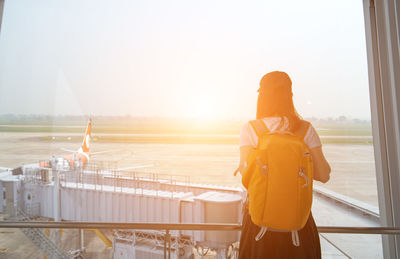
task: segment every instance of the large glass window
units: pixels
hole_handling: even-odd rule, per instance
[[[325,184],[316,182],[313,211],[318,225],[378,226],[378,205],[371,126],[364,24],[362,2],[357,0],[325,1],[314,0],[304,1],[164,1],[34,1],[16,0],[5,3],[0,39],[0,167],[15,168],[23,165],[65,156],[67,150],[79,150],[88,117],[92,118],[91,151],[100,153],[91,157],[91,161],[121,168],[134,168],[142,177],[149,176],[170,181],[241,187],[240,178],[233,176],[239,157],[238,137],[242,124],[255,118],[258,83],[264,74],[276,70],[287,71],[293,82],[293,96],[298,113],[315,127],[323,143],[323,150],[332,168],[330,181]],[[354,236],[326,235],[328,239],[350,256],[361,257],[371,250],[346,248]],[[375,242],[381,237],[366,237],[365,247]],[[360,213],[354,212],[354,208],[361,208]]]

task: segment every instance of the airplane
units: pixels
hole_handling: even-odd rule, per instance
[[[82,143],[80,147],[77,151],[69,150],[70,149],[60,148],[63,150],[72,153],[72,154],[58,158],[53,157],[49,160],[44,162],[39,162],[39,168],[64,168],[72,169],[85,168],[89,161],[91,156],[90,149],[91,132],[92,126],[92,121],[90,117],[84,134]],[[26,167],[30,165],[26,165]],[[99,153],[101,152],[96,152]]]

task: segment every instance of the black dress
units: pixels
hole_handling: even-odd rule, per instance
[[[245,208],[243,218],[243,227],[240,240],[239,255],[239,259],[250,259],[281,258],[298,259],[296,258],[313,259],[321,259],[321,252],[319,236],[314,220],[311,213],[305,226],[297,233],[299,234],[300,246],[297,247],[292,244],[292,236],[290,232],[277,232],[267,231],[259,242],[254,240],[261,228],[253,223],[247,209]]]

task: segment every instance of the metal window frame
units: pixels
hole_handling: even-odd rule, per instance
[[[0,31],[1,33],[2,22],[3,14],[4,4],[5,0],[0,0]]]
[[[399,34],[400,16],[400,4],[395,0],[363,0],[368,66],[371,112],[375,159],[380,218],[382,226],[395,227],[400,227],[400,158],[400,89],[396,89],[396,85],[400,84]],[[394,236],[382,235],[382,243],[384,258],[400,258],[400,236]]]

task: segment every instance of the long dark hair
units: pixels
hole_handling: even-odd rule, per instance
[[[261,119],[267,117],[281,117],[281,121],[278,129],[283,127],[284,123],[284,117],[287,118],[289,123],[288,130],[292,132],[296,131],[300,125],[301,119],[294,106],[292,96],[292,91],[291,89],[292,83],[288,75],[285,72],[275,71],[267,74],[261,79],[257,105],[257,111],[256,118]]]

